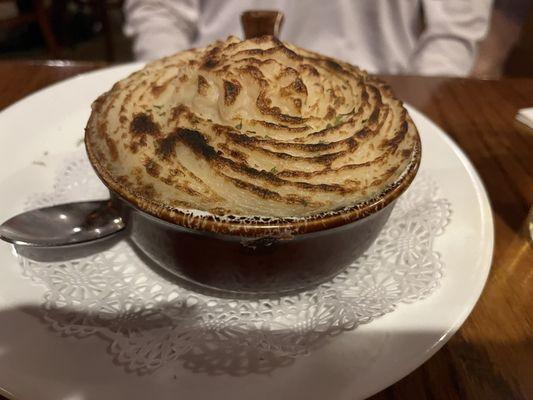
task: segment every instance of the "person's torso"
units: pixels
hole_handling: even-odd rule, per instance
[[[372,72],[400,73],[404,71],[415,46],[421,27],[421,5],[419,0],[274,0],[201,0],[200,20],[198,26],[198,32],[193,45],[201,46],[230,35],[243,36],[240,24],[240,15],[243,11],[252,9],[279,10],[284,13],[285,19],[280,38],[293,44],[356,64]]]

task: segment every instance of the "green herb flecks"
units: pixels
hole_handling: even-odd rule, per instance
[[[336,116],[334,126],[336,126],[343,122],[343,118],[354,114],[355,112],[355,108],[350,111],[351,112],[345,113],[341,113]]]
[[[355,113],[355,106],[350,112],[342,114],[338,114],[340,115],[345,116],[351,115]]]

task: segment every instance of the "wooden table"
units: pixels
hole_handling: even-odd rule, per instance
[[[526,220],[528,211],[533,202],[533,130],[514,121],[517,109],[533,105],[533,80],[519,79],[505,79],[497,81],[484,81],[464,79],[396,76],[383,76],[392,86],[399,97],[421,110],[445,130],[469,156],[484,181],[493,207],[496,237],[492,270],[483,294],[473,312],[459,331],[437,354],[411,374],[372,398],[376,400],[409,399],[533,399],[533,249],[526,233]],[[52,83],[83,72],[101,67],[102,64],[81,64],[0,62],[0,109],[36,90]]]

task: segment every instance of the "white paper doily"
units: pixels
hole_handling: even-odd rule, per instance
[[[399,199],[387,224],[372,247],[346,270],[315,289],[278,299],[238,300],[215,298],[193,292],[165,279],[144,264],[125,241],[104,252],[70,262],[44,263],[18,257],[25,275],[47,288],[43,300],[44,318],[53,330],[63,335],[81,338],[96,334],[109,342],[108,350],[113,360],[128,371],[145,374],[172,363],[180,363],[188,369],[213,374],[243,375],[252,372],[267,372],[277,367],[291,363],[295,356],[304,354],[323,343],[327,338],[363,324],[392,311],[401,303],[413,302],[425,298],[438,286],[444,270],[439,255],[433,248],[434,238],[443,233],[451,214],[450,202],[439,196],[438,188],[431,176],[420,174],[405,194]],[[84,154],[79,152],[72,155],[58,172],[55,185],[51,193],[34,195],[27,201],[27,209],[71,201],[107,197],[107,192],[93,172]]]

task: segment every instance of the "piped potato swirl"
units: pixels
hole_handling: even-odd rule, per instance
[[[242,41],[234,36],[201,49],[193,49],[153,62],[116,84],[93,103],[92,113],[86,129],[86,145],[92,162],[100,176],[120,193],[167,208],[204,211],[214,215],[261,216],[278,218],[305,217],[349,207],[379,195],[405,172],[419,146],[418,133],[406,110],[386,85],[355,66],[302,49],[268,36]]]

